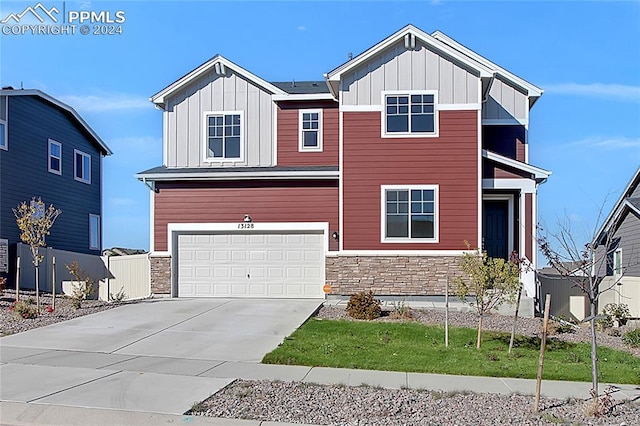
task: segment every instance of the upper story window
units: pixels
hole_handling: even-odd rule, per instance
[[[8,150],[8,139],[6,122],[4,120],[0,120],[0,149]]]
[[[74,149],[74,179],[81,182],[89,184],[91,183],[91,156],[83,152]]]
[[[438,185],[402,186],[391,185],[382,187],[382,242],[438,242]]]
[[[243,156],[243,115],[241,111],[233,112],[211,112],[205,113],[205,133],[206,137],[205,146],[205,161],[242,160]]]
[[[438,132],[438,120],[436,108],[437,100],[437,92],[418,92],[410,91],[408,92],[387,92],[383,93],[383,99],[384,105],[382,122],[383,124],[382,135],[388,137],[428,137],[437,136]]]
[[[300,110],[299,115],[299,151],[322,151],[322,110]]]
[[[48,171],[55,174],[62,175],[62,144],[56,141],[49,139],[48,142]]]

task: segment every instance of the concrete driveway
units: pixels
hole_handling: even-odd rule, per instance
[[[263,356],[276,347],[317,309],[322,300],[244,299],[173,299],[142,302],[18,334],[0,338],[0,401],[128,410],[182,415],[194,402],[203,400],[235,379],[227,374],[213,374],[217,367],[224,367],[259,363]]]

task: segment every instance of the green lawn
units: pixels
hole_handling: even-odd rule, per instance
[[[423,325],[416,323],[390,323],[320,320],[312,318],[284,341],[282,345],[264,357],[262,362],[267,363],[414,372],[503,377],[536,378],[539,353],[540,339],[518,336],[512,353],[508,355],[509,333],[484,332],[481,350],[475,349],[476,329],[449,327],[449,348],[444,347],[444,327]],[[548,342],[545,357],[543,379],[551,380],[590,381],[590,344],[583,343],[575,344],[552,340]],[[628,353],[602,347],[598,351],[600,380],[604,382],[640,384],[640,359]]]

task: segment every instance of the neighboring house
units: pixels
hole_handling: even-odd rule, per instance
[[[603,277],[601,288],[610,290],[602,292],[599,302],[600,311],[608,303],[623,303],[629,306],[632,318],[640,318],[640,168],[638,168],[596,235],[593,243],[599,248],[598,257],[605,260],[597,263],[596,270],[598,276]]]
[[[508,258],[513,250],[536,266],[537,188],[551,173],[529,163],[529,112],[543,91],[438,32],[428,34],[410,24],[323,76],[325,81],[269,83],[218,54],[150,98],[163,113],[163,165],[136,175],[151,189],[151,260],[153,293],[181,297],[323,297],[323,284],[329,283],[332,296],[371,290],[378,295],[443,295],[449,278],[461,274],[459,263],[468,241],[471,247],[484,246],[490,255]],[[528,296],[535,297],[534,272],[522,274]]]
[[[134,255],[143,254],[147,253],[144,249],[133,249],[117,247],[111,247],[113,248],[104,249],[101,256],[129,256]]]
[[[20,242],[20,233],[12,210],[25,200],[28,204],[33,197],[40,197],[47,206],[51,204],[62,211],[46,239],[47,246],[66,251],[99,256],[102,248],[102,158],[112,153],[103,141],[72,107],[38,90],[15,90],[7,88],[0,90],[0,238],[9,241],[9,279],[13,279],[15,275],[15,263],[16,243]]]

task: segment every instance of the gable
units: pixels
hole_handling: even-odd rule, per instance
[[[439,103],[450,104],[480,103],[480,80],[476,72],[453,58],[438,53],[430,46],[420,40],[416,40],[415,48],[407,49],[402,38],[344,74],[340,87],[343,105],[381,105],[381,92],[397,90],[438,90]]]

